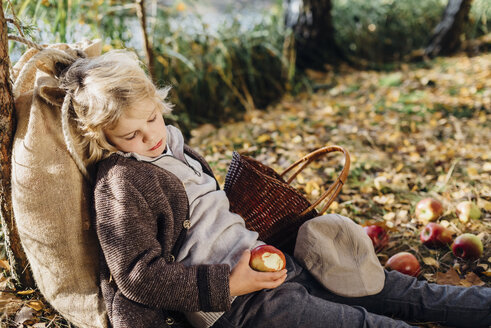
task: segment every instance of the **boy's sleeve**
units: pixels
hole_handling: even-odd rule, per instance
[[[133,301],[155,308],[179,311],[227,311],[230,307],[229,275],[231,268],[227,265],[207,265],[185,266],[179,263],[167,263],[162,245],[170,249],[175,240],[159,240],[162,234],[158,233],[159,229],[169,229],[170,233],[162,235],[167,236],[174,236],[173,217],[157,219],[147,202],[161,202],[159,206],[168,206],[166,213],[172,213],[170,201],[163,196],[157,178],[149,174],[141,174],[136,185],[124,174],[113,173],[97,181],[94,195],[97,233],[105,259],[115,282],[124,296]],[[148,195],[162,195],[150,200]],[[145,186],[145,197],[142,191],[140,186]],[[164,227],[157,227],[164,222]]]

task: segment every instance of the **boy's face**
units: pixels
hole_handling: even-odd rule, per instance
[[[161,113],[160,104],[154,99],[148,98],[143,101],[136,104],[124,111],[116,125],[103,131],[108,141],[119,150],[123,152],[130,152],[149,157],[155,157],[159,155],[164,151],[166,144],[166,132],[165,123]]]

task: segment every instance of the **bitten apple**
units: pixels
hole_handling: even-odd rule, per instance
[[[456,238],[452,246],[452,250],[454,255],[465,260],[475,260],[481,257],[483,253],[483,246],[482,242],[476,235],[469,233],[464,233]]]
[[[429,222],[423,229],[420,234],[420,239],[423,244],[428,247],[432,248],[441,247],[451,243],[452,241],[452,232],[440,224],[433,222]]]
[[[377,225],[371,225],[363,227],[363,228],[372,241],[375,251],[378,252],[385,248],[388,244],[389,240],[389,235],[386,230],[382,227]]]
[[[272,272],[279,271],[285,268],[286,264],[286,260],[284,254],[279,250],[273,246],[269,245],[260,245],[252,250],[250,259],[249,264],[251,268],[257,271],[268,272]]]
[[[436,199],[432,198],[426,198],[419,201],[416,206],[415,211],[415,215],[417,219],[423,222],[427,223],[435,220],[439,218],[443,213],[443,207],[440,201]]]
[[[476,220],[480,218],[481,214],[481,212],[479,208],[474,202],[470,201],[464,201],[459,203],[456,207],[456,213],[459,219],[462,223],[465,223],[469,221],[469,219],[474,220]]]
[[[420,266],[419,262],[416,257],[412,254],[408,252],[400,252],[390,257],[385,266],[387,269],[394,270],[398,271],[404,274],[410,275],[415,277],[419,275],[420,271]]]

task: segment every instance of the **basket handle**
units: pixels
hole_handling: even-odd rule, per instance
[[[312,204],[299,215],[302,216],[313,210],[316,206],[329,196],[326,204],[322,209],[319,214],[321,214],[325,212],[334,200],[341,190],[342,187],[346,181],[348,176],[350,165],[350,157],[348,151],[342,147],[335,145],[331,146],[326,146],[318,149],[308,154],[291,165],[279,175],[282,177],[300,164],[303,163],[292,175],[287,181],[289,185],[297,175],[308,165],[313,161],[332,152],[338,151],[344,153],[345,162],[344,166],[337,178],[319,198],[319,199]]]

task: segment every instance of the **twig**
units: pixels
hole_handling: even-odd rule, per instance
[[[455,168],[459,161],[459,159],[456,159],[452,164],[451,169],[450,167],[449,171],[446,176],[444,181],[443,186],[445,186],[449,181],[452,175]]]
[[[441,184],[439,183],[433,190],[437,192],[438,193],[442,191],[448,183],[451,177],[452,176],[456,166],[460,160],[459,159],[455,159],[457,160],[454,160],[444,180]]]
[[[58,317],[58,315],[55,315],[52,319],[47,325],[46,328],[48,328],[52,325],[51,324],[55,322],[55,321]]]
[[[39,45],[32,41],[28,40],[25,38],[14,35],[10,35],[9,33],[8,38],[10,40],[12,40],[20,42],[25,44],[32,48],[38,49],[39,50],[43,50],[44,48],[40,45]]]
[[[14,19],[7,19],[7,21],[8,21],[15,25],[21,36],[22,37],[24,38],[25,37],[22,31],[22,29],[19,23],[19,19],[17,17],[13,6],[11,2],[11,0],[8,0],[8,2],[10,6],[13,18]]]
[[[16,293],[19,291],[7,289],[0,289],[0,292],[5,293]]]

